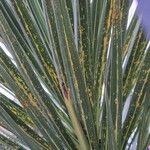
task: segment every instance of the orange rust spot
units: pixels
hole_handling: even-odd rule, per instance
[[[92,97],[92,93],[91,89],[88,89],[88,93],[89,97]]]
[[[27,108],[29,105],[28,101],[26,100],[25,100],[21,103],[23,107],[23,108]]]

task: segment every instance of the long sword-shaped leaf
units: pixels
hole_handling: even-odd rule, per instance
[[[150,55],[150,51],[149,48],[145,54],[145,57],[142,63],[140,71],[137,82],[135,86],[134,92],[132,97],[131,100],[130,108],[129,108],[127,117],[124,123],[123,128],[123,132],[124,134],[122,148],[124,148],[125,144],[128,140],[127,140],[131,133],[133,129],[133,125],[134,127],[136,117],[138,116],[141,111],[140,110],[142,109],[142,105],[144,101],[143,96],[144,93],[146,88],[147,82],[149,82],[150,78],[150,66],[149,59]]]

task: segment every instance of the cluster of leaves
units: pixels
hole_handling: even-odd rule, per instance
[[[144,150],[150,141],[150,134],[148,130],[150,123],[150,53],[148,42],[144,37],[140,22],[134,15],[128,28],[127,26],[129,9],[132,1],[120,0],[19,0],[0,0],[0,41],[5,44],[10,54],[9,56],[3,48],[0,49],[0,86],[6,88],[14,94],[15,99],[19,100],[21,106],[12,101],[3,94],[0,95],[0,127],[10,132],[8,133],[0,132],[0,144],[3,148],[18,149],[45,150],[51,149],[54,150],[73,150],[77,149],[86,150],[120,150],[131,149]]]

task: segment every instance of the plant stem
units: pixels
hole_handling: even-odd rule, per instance
[[[80,149],[85,150],[89,150],[90,148],[88,147],[90,147],[86,137],[82,129],[78,119],[77,120],[77,116],[75,110],[73,106],[72,101],[70,97],[70,95],[69,95],[66,100],[65,103],[66,101],[66,105],[69,112],[73,127],[74,127],[75,132],[80,144]]]

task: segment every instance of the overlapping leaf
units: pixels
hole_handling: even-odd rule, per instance
[[[131,3],[124,0],[56,0],[0,0],[0,30],[1,42],[4,43],[11,56],[11,58],[2,47],[0,50],[0,81],[1,85],[12,92],[15,97],[21,103],[21,107],[2,94],[0,100],[0,126],[11,132],[14,136],[9,138],[0,133],[0,141],[4,148],[9,147],[27,149],[70,149],[97,150],[102,149],[123,150],[127,148],[130,149],[138,142],[136,149],[145,149],[148,144],[150,134],[147,132],[150,124],[149,117],[149,93],[150,67],[148,41],[144,37],[143,29],[140,26],[140,21],[134,15],[128,28],[127,29],[128,18],[128,14]],[[124,114],[126,108],[126,116]],[[134,135],[132,139],[130,135]],[[127,102],[129,107],[126,107]],[[144,142],[141,140],[145,138]],[[130,99],[127,98],[131,95]]]

